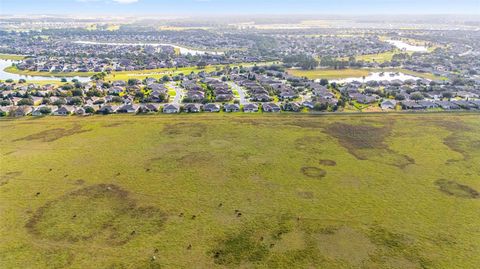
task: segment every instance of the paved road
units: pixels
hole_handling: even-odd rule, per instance
[[[240,105],[243,105],[248,103],[248,101],[246,97],[246,93],[244,89],[238,85],[233,82],[227,82],[227,83],[232,89],[237,91],[239,95],[240,101]]]
[[[174,104],[181,104],[181,103],[183,99],[184,93],[182,88],[178,86],[173,82],[168,82],[170,83],[167,83],[168,88],[174,89],[176,93],[174,100],[171,102]]]

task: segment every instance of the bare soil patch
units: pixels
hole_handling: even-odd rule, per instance
[[[164,128],[162,132],[162,134],[169,136],[186,135],[192,137],[202,137],[207,129],[207,125],[200,123],[178,123],[174,124],[167,124]]]
[[[435,182],[435,183],[439,188],[439,190],[448,195],[453,196],[459,198],[475,199],[479,199],[480,197],[480,193],[474,189],[466,185],[463,185],[451,180],[441,179]]]
[[[336,161],[327,159],[323,159],[319,161],[320,166],[321,165],[328,166],[335,166],[337,165]]]
[[[8,184],[10,180],[14,179],[16,177],[21,175],[23,173],[20,171],[11,171],[13,172],[8,172],[5,174],[0,176],[0,186],[2,186]]]
[[[61,138],[70,136],[91,131],[92,130],[82,130],[82,128],[80,125],[76,125],[71,128],[67,129],[63,128],[56,128],[47,130],[21,138],[13,140],[14,142],[21,141],[25,141],[38,140],[42,142],[51,142],[57,140]]]
[[[366,149],[386,149],[387,147],[384,143],[385,138],[387,137],[390,131],[390,127],[377,127],[366,125],[352,125],[338,122],[329,125],[325,130],[331,136],[336,138],[344,148],[345,148],[358,159],[365,161],[366,157],[359,153],[359,150]]]
[[[27,231],[43,239],[72,242],[85,241],[96,238],[109,245],[122,245],[133,239],[139,234],[145,233],[150,234],[160,232],[167,217],[160,209],[152,207],[138,207],[133,199],[129,197],[129,193],[118,186],[110,184],[100,184],[83,188],[51,201],[38,209],[26,224]]]
[[[325,176],[326,176],[327,172],[325,170],[315,167],[303,167],[302,166],[301,171],[305,176],[312,178],[321,178]]]

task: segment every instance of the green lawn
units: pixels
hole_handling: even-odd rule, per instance
[[[399,51],[390,51],[382,53],[376,54],[361,55],[356,57],[356,60],[359,61],[371,62],[382,63],[393,60],[392,59],[394,54],[395,54]]]
[[[0,119],[0,268],[331,268],[479,268],[480,234],[477,229],[480,222],[480,114],[471,113],[306,115],[302,114],[259,114],[226,113],[136,116],[48,117],[42,118]]]
[[[302,77],[306,77],[310,79],[318,79],[322,78],[331,79],[338,79],[354,77],[358,77],[367,76],[371,72],[367,69],[337,69],[339,70],[331,69],[322,69],[308,70],[292,69],[288,69],[288,73],[294,76]]]
[[[31,76],[49,76],[62,78],[65,77],[73,77],[77,76],[82,77],[90,77],[96,73],[92,72],[44,72],[36,71],[20,70],[15,66],[10,66],[6,68],[5,67],[4,71],[10,73],[26,75]]]
[[[9,54],[0,54],[0,60],[12,60],[17,61],[22,60],[26,58],[27,57],[23,55]]]

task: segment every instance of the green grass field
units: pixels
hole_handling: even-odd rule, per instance
[[[0,60],[12,60],[17,61],[22,60],[26,58],[27,57],[23,55],[9,54],[0,54]]]
[[[288,73],[294,76],[302,77],[306,77],[309,79],[317,79],[321,78],[332,79],[340,79],[354,77],[358,77],[367,76],[371,72],[367,69],[336,69],[338,70],[330,69],[322,69],[308,70],[292,69],[288,69]]]
[[[310,115],[292,114],[265,115],[223,114],[128,116],[59,117],[0,119],[0,268],[330,268],[478,268],[480,245],[480,115],[472,113],[433,113],[429,114]]]

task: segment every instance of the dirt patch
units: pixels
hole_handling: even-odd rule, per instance
[[[5,174],[0,176],[0,186],[2,186],[8,184],[10,180],[14,179],[14,178],[19,176],[23,173],[20,171],[14,171],[12,172],[8,172]]]
[[[129,197],[129,193],[116,185],[108,184],[102,184],[86,187],[70,193],[50,202],[39,208],[27,223],[26,227],[29,232],[43,239],[72,242],[85,241],[93,239],[99,240],[109,245],[122,245],[133,239],[139,234],[154,234],[161,230],[166,219],[166,215],[158,208],[148,207],[138,207],[135,201]]]
[[[195,137],[202,137],[206,131],[208,127],[204,124],[198,123],[193,124],[189,123],[177,123],[175,124],[167,124],[164,128],[161,134],[169,136],[188,135],[186,136]]]
[[[258,239],[253,230],[245,230],[238,233],[229,235],[223,240],[218,243],[217,247],[212,250],[211,253],[216,264],[222,265],[237,266],[245,262],[257,262],[262,260],[269,254],[269,247],[266,242]]]
[[[302,167],[301,170],[302,174],[303,174],[308,177],[313,178],[321,178],[325,176],[326,176],[327,172],[325,170],[315,167]]]
[[[352,125],[338,122],[329,125],[325,130],[331,136],[336,138],[342,146],[358,159],[363,160],[368,159],[359,151],[363,149],[386,149],[387,147],[384,143],[385,138],[387,137],[390,131],[390,127],[378,127],[367,125]]]
[[[322,137],[316,136],[307,136],[296,139],[294,142],[294,145],[297,150],[304,151],[313,151],[317,153],[321,152],[322,144],[324,141]]]
[[[55,269],[66,268],[70,266],[73,262],[75,258],[75,256],[72,251],[66,248],[50,248],[44,252],[42,256],[45,257],[45,262],[46,268],[51,268]]]
[[[335,166],[337,165],[336,161],[325,159],[323,159],[319,161],[320,166],[321,165],[328,166]]]
[[[432,268],[430,261],[423,257],[421,249],[416,243],[416,240],[410,236],[388,230],[378,225],[374,225],[370,227],[368,234],[370,241],[379,247],[379,252],[375,254],[377,256],[375,260],[386,258],[384,262],[386,262],[385,267],[392,261],[397,260],[405,261],[401,263],[410,266],[404,268]]]
[[[376,245],[371,242],[367,236],[360,232],[348,227],[340,227],[339,229],[334,231],[331,233],[323,233],[318,235],[318,246],[322,254],[333,259],[346,261],[351,264],[357,266],[361,265],[364,261],[368,260],[370,255],[374,253],[376,249]]]
[[[305,199],[312,199],[314,198],[314,194],[313,192],[305,191],[301,191],[303,192],[299,192],[297,193],[298,197]]]
[[[82,128],[80,125],[76,125],[69,129],[61,128],[56,128],[47,130],[21,138],[13,140],[14,142],[21,141],[25,141],[38,140],[44,142],[51,142],[57,140],[61,138],[70,136],[91,131],[92,130],[82,130]]]
[[[110,123],[102,125],[102,127],[106,128],[110,128],[122,126],[124,124],[120,122],[115,122],[117,123]]]
[[[435,182],[435,183],[439,188],[439,190],[448,195],[453,196],[459,198],[475,199],[479,199],[480,197],[480,193],[472,188],[466,185],[463,185],[451,180],[440,179]]]

